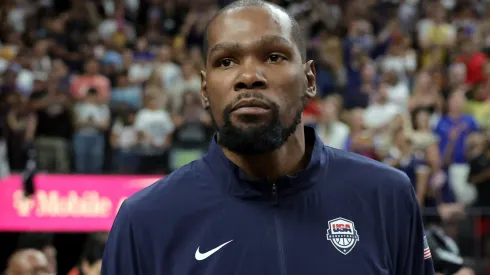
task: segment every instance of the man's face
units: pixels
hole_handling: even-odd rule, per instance
[[[206,70],[203,74],[201,93],[204,107],[209,110],[218,132],[218,142],[231,151],[244,155],[256,155],[269,152],[282,146],[300,123],[305,100],[315,95],[315,72],[312,62],[303,64],[301,54],[292,37],[291,23],[286,14],[274,9],[270,10],[264,7],[248,7],[226,12],[215,19],[208,29],[208,48]]]

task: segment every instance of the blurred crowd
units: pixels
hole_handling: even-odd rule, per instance
[[[161,174],[168,173],[205,153],[213,133],[211,119],[200,103],[200,72],[203,68],[202,47],[206,23],[228,0],[1,0],[0,9],[0,176],[25,170],[28,160],[36,159],[37,170],[52,173],[98,174],[102,173]],[[490,39],[490,2],[485,0],[275,0],[298,19],[308,43],[308,57],[316,61],[318,97],[308,102],[304,112],[304,122],[315,127],[322,140],[329,146],[354,152],[386,163],[406,172],[413,183],[421,206],[438,208],[437,213],[443,221],[464,219],[466,205],[487,209],[483,216],[490,216]],[[480,218],[475,233],[481,242],[490,231],[489,218]]]

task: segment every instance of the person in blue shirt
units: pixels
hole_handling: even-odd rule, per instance
[[[435,133],[439,136],[440,140],[439,145],[439,150],[444,159],[443,160],[446,166],[453,164],[463,164],[468,163],[465,150],[466,139],[470,133],[478,131],[479,128],[477,123],[473,116],[464,113],[464,109],[467,101],[464,91],[455,90],[450,93],[448,97],[447,110],[446,115],[442,116],[435,129]]]
[[[261,1],[239,0],[224,8],[212,19],[207,28],[205,41],[206,67],[202,74],[201,96],[203,105],[212,116],[217,131],[206,154],[129,198],[122,204],[110,233],[104,255],[101,275],[189,275],[193,274],[280,275],[361,274],[434,275],[433,266],[415,193],[408,177],[400,171],[364,157],[325,146],[312,128],[302,125],[302,111],[307,100],[316,94],[314,62],[306,60],[304,42],[297,22],[278,6]]]
[[[466,185],[467,180],[466,173],[460,173],[457,166],[466,166],[468,162],[466,150],[465,146],[467,141],[468,135],[479,130],[478,124],[472,115],[464,114],[464,109],[467,102],[465,92],[457,89],[450,92],[448,98],[446,114],[441,117],[434,131],[439,138],[439,150],[441,157],[443,168],[449,176],[449,180],[443,187],[441,191],[441,200],[445,203],[454,203],[458,200],[456,195],[457,187]],[[451,170],[457,172],[452,174],[450,168],[457,168]]]

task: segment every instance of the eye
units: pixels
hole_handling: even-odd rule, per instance
[[[235,64],[237,63],[233,60],[229,58],[224,58],[226,59],[221,59],[221,60],[217,62],[217,66],[220,67],[226,68],[230,67]]]
[[[277,54],[270,54],[267,58],[267,62],[272,63],[279,63],[285,60],[286,58],[284,56]]]

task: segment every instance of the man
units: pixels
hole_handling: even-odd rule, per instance
[[[17,248],[18,250],[33,249],[43,252],[48,262],[48,269],[50,274],[55,274],[57,269],[57,251],[54,245],[54,238],[53,234],[45,233],[25,233],[19,237]]]
[[[105,245],[105,240],[99,238],[95,235],[91,235],[87,241],[82,255],[82,259],[80,263],[69,272],[68,275],[100,275],[101,265],[103,253]]]
[[[349,137],[350,131],[349,127],[338,119],[338,105],[335,103],[333,98],[327,98],[322,101],[321,116],[319,123],[316,126],[316,130],[319,136],[324,143],[324,144],[334,148],[340,149],[344,148]]]
[[[45,255],[41,251],[33,249],[26,249],[24,250],[20,250],[14,253],[9,259],[7,269],[5,275],[22,275],[26,274],[33,275],[43,275],[54,274],[49,272],[49,266],[48,261]]]
[[[311,275],[331,273],[362,274],[433,275],[429,249],[424,249],[424,230],[415,194],[407,177],[395,169],[353,154],[324,146],[312,128],[302,126],[301,114],[306,100],[315,96],[315,69],[312,61],[305,62],[305,49],[297,23],[277,6],[259,1],[237,1],[226,7],[210,22],[206,35],[206,68],[202,75],[202,101],[214,120],[218,132],[204,158],[185,166],[125,201],[121,207],[110,234],[102,265],[102,275],[149,274],[181,275],[192,274],[266,274]]]

